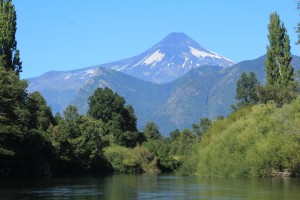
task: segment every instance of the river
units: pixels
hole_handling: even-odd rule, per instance
[[[300,199],[300,179],[296,178],[213,178],[187,177],[168,175],[116,175],[100,177],[87,177],[47,178],[41,178],[10,180],[5,179],[0,181],[0,199],[11,200],[27,199],[40,200],[54,200],[61,199],[84,200],[108,199],[111,200],[134,199],[228,199],[253,199],[274,200],[278,199],[283,200],[289,200]]]

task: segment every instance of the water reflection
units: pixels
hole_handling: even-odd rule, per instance
[[[109,199],[113,200],[128,199],[263,199],[267,200],[272,199],[297,199],[300,195],[300,179],[293,178],[245,179],[234,178],[228,179],[223,178],[213,179],[194,177],[184,177],[168,175],[115,175],[103,177],[82,177],[76,178],[72,177],[64,178],[30,179],[16,180],[0,180],[0,199],[10,200],[27,199],[69,199],[80,200]]]

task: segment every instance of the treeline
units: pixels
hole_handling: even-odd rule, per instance
[[[57,175],[85,173],[94,173],[105,174],[114,172],[117,173],[135,173],[150,172],[154,173],[167,171],[169,172],[177,170],[181,165],[186,155],[188,155],[192,144],[196,142],[196,138],[193,132],[187,129],[182,131],[176,130],[172,132],[170,138],[164,138],[160,133],[157,126],[153,122],[149,122],[144,128],[143,132],[138,132],[136,125],[136,118],[133,110],[131,106],[126,106],[124,98],[115,93],[109,88],[98,88],[89,99],[89,109],[87,115],[82,115],[77,112],[77,108],[71,105],[64,110],[63,115],[57,114],[53,117],[50,107],[47,106],[43,97],[37,91],[28,95],[24,94],[23,104],[26,115],[26,123],[20,125],[18,133],[13,127],[14,120],[7,120],[6,127],[2,126],[4,121],[1,121],[1,149],[0,153],[1,173],[2,176]],[[14,72],[10,70],[11,76],[16,76]],[[12,110],[12,112],[17,112],[17,110]]]
[[[149,172],[174,171],[181,165],[184,155],[187,155],[192,143],[196,142],[196,138],[191,131],[185,130],[181,132],[177,130],[172,133],[170,138],[164,138],[160,133],[158,128],[153,122],[149,122],[144,128],[142,132],[139,132],[136,127],[136,117],[131,106],[125,104],[125,99],[108,88],[98,88],[89,99],[89,107],[87,115],[78,114],[76,106],[68,106],[61,117],[58,113],[55,117],[55,123],[50,125],[47,131],[46,135],[54,148],[58,173],[79,172],[105,173],[109,172],[122,173],[136,173]]]

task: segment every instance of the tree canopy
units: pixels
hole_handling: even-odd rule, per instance
[[[281,23],[279,15],[275,12],[270,15],[270,22],[268,26],[269,34],[268,33],[269,44],[267,47],[266,71],[267,75],[267,84],[269,85],[286,86],[294,81],[294,70],[292,66],[291,67],[291,62],[292,58],[290,50],[290,41],[289,36],[283,22]]]
[[[17,20],[15,8],[13,4],[12,5],[12,0],[1,0],[0,3],[0,46],[1,44],[0,53],[0,57],[2,68],[3,66],[6,70],[10,70],[13,71],[18,75],[22,70],[22,63],[20,60],[20,53],[18,49],[17,48],[17,42],[15,36],[17,29],[17,24],[16,20]]]
[[[243,72],[240,78],[237,82],[236,92],[236,96],[235,98],[239,101],[237,107],[245,106],[254,104],[258,102],[258,98],[257,87],[259,84],[258,79],[257,81],[256,75],[252,72],[248,75],[244,72]]]
[[[89,99],[89,109],[87,114],[88,116],[103,122],[105,126],[105,130],[106,134],[113,135],[113,139],[118,143],[126,146],[130,146],[135,145],[135,141],[136,141],[138,137],[136,124],[137,120],[133,108],[129,105],[125,105],[126,102],[124,98],[115,93],[109,88],[97,88],[94,93]]]

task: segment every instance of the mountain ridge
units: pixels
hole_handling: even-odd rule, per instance
[[[192,123],[198,123],[200,118],[207,117],[213,120],[220,115],[228,115],[231,111],[230,105],[235,104],[236,81],[240,78],[240,75],[244,72],[248,73],[252,71],[256,74],[259,81],[263,84],[265,83],[265,55],[256,59],[243,61],[229,68],[223,68],[219,66],[205,66],[193,69],[183,76],[169,83],[161,84],[157,84],[142,80],[114,70],[100,67],[96,68],[92,77],[87,73],[91,68],[80,71],[75,70],[72,77],[69,72],[55,72],[51,79],[45,81],[50,84],[43,86],[39,85],[39,90],[51,106],[54,112],[57,111],[61,112],[70,103],[76,105],[81,113],[85,113],[88,107],[87,100],[97,87],[109,87],[126,99],[126,103],[132,105],[138,118],[138,127],[140,131],[148,121],[154,121],[160,128],[161,132],[165,135],[177,128],[179,129],[190,128]],[[292,64],[296,70],[299,69],[300,61],[299,57],[293,56]],[[83,77],[87,77],[87,79],[80,79],[81,87],[74,87],[74,80]],[[64,87],[59,87],[60,81],[67,82]],[[32,93],[36,89],[31,85],[28,90]],[[59,81],[52,81],[54,77],[62,80]],[[43,83],[42,79],[37,83]],[[67,79],[63,79],[69,76],[71,76]],[[70,87],[66,87],[69,83]]]
[[[174,80],[164,83],[154,83],[148,80],[143,80],[136,76],[130,75],[120,71],[114,70],[113,67],[123,67],[130,62],[136,62],[140,59],[144,58],[145,52],[134,57],[111,63],[67,71],[50,71],[40,76],[29,79],[30,83],[28,89],[29,92],[38,91],[42,94],[52,108],[53,112],[62,112],[71,103],[77,106],[81,113],[85,113],[88,108],[88,97],[93,94],[94,90],[98,87],[109,87],[125,98],[127,103],[132,105],[138,118],[138,127],[140,131],[148,121],[154,121],[160,128],[161,132],[165,135],[177,128],[180,129],[191,128],[191,124],[199,122],[200,118],[207,117],[213,120],[220,115],[228,115],[231,111],[230,106],[236,103],[235,97],[236,83],[240,76],[244,72],[254,72],[261,84],[265,84],[265,55],[253,60],[243,61],[228,67],[217,65],[204,65],[200,67],[194,67],[190,69],[185,73]],[[169,35],[159,43],[150,48],[149,52],[153,52],[161,45],[165,47],[170,43],[169,48],[171,48],[175,54],[183,49],[189,52],[189,56],[192,56],[190,47],[193,46],[203,53],[209,53],[199,45],[191,39],[181,39],[188,37],[184,34],[173,33]],[[300,66],[300,60],[298,56],[293,56],[292,64],[296,71]],[[172,42],[176,36],[178,41],[175,46],[177,46],[179,50],[172,46]],[[154,57],[151,61],[155,62]],[[182,65],[183,64],[179,64],[179,69]]]

